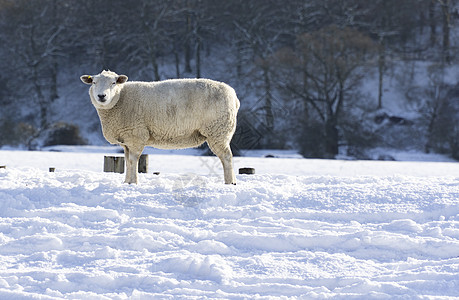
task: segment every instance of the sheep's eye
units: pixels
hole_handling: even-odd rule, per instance
[[[97,83],[94,81],[91,83],[95,85]]]
[[[117,83],[115,82],[111,83],[114,85]]]

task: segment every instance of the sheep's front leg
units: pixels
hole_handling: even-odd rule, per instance
[[[129,184],[133,183],[137,184],[138,182],[138,162],[141,154],[143,150],[143,147],[125,146],[123,146],[125,154],[126,168],[126,172],[125,183],[129,183]]]

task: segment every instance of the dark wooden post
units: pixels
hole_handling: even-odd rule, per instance
[[[106,156],[104,156],[104,172],[111,172],[120,173],[124,173],[124,157]]]
[[[138,166],[138,172],[141,173],[147,173],[148,171],[148,155],[143,154],[143,155],[140,156]]]
[[[250,167],[245,167],[247,168],[239,168],[239,174],[255,174],[255,169]]]
[[[104,172],[124,173],[125,167],[125,161],[124,157],[110,156],[104,156]],[[148,155],[141,155],[139,159],[138,168],[138,172],[141,173],[147,173],[148,169]]]

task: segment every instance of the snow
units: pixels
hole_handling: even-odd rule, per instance
[[[115,153],[102,148],[80,151],[76,148],[71,152],[0,151],[0,165],[6,165],[6,169],[0,169],[0,299],[97,299],[208,298],[231,299],[259,298],[346,299],[448,299],[459,298],[459,164],[450,162],[343,161],[281,158],[239,157],[235,159],[235,167],[255,167],[256,175],[237,175],[237,186],[225,186],[218,158],[173,154],[153,154],[149,156],[149,172],[161,171],[160,175],[140,174],[140,185],[123,185],[124,174],[102,173],[104,153]],[[48,173],[48,167],[56,167],[56,172]]]

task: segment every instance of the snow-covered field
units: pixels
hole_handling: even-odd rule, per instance
[[[236,158],[235,167],[255,167],[257,175],[237,175],[238,186],[224,186],[220,165],[216,158],[178,155],[149,155],[150,172],[159,171],[161,175],[141,174],[139,186],[122,184],[125,175],[102,172],[104,153],[0,151],[0,165],[7,165],[6,169],[0,169],[0,299],[115,299],[200,298],[241,299],[247,298],[360,299],[439,299],[459,297],[459,164],[450,162],[406,162],[340,161],[250,157]],[[48,167],[56,167],[56,173],[48,173]]]

